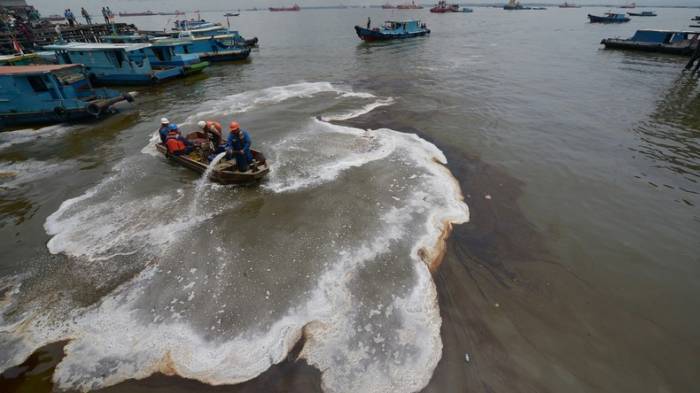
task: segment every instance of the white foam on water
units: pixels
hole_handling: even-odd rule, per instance
[[[211,173],[219,162],[226,156],[226,152],[222,152],[212,159],[205,171],[197,182],[194,191],[194,197],[192,198],[192,202],[190,210],[190,214],[193,218],[197,216],[197,210],[199,201],[205,191],[205,187],[209,182]]]
[[[200,108],[207,108],[187,117],[183,124],[191,124],[209,115],[225,116],[236,113],[246,112],[255,108],[265,105],[280,103],[292,98],[297,98],[310,97],[320,93],[336,93],[343,97],[351,97],[370,98],[375,96],[368,93],[355,93],[338,86],[335,86],[329,82],[304,82],[283,86],[275,86],[259,90],[254,90],[223,97],[219,99],[207,101],[202,104]]]
[[[344,121],[352,119],[368,113],[379,107],[392,105],[394,102],[393,98],[389,98],[385,99],[381,99],[374,102],[366,105],[360,109],[352,111],[345,113],[332,115],[322,116],[320,120],[327,121]]]
[[[12,131],[0,132],[0,150],[19,144],[33,142],[45,138],[57,137],[76,129],[79,127],[63,124],[59,124],[35,129],[24,129]]]
[[[33,160],[25,160],[27,161],[10,162],[12,163],[4,162],[0,163],[0,188],[17,188],[23,185],[53,176],[62,171],[66,170],[74,165],[72,161],[56,162],[49,162]]]
[[[159,194],[133,198],[125,194],[120,184],[137,181],[142,168],[137,166],[131,167],[128,159],[116,164],[113,174],[80,196],[64,201],[56,212],[48,217],[44,225],[46,232],[52,237],[47,244],[49,251],[54,254],[61,253],[90,260],[106,260],[119,255],[128,255],[151,249],[155,252],[160,252],[159,246],[175,240],[180,233],[208,218],[207,216],[195,217],[168,213],[170,207],[179,204],[185,193],[169,193],[165,191]]]
[[[378,227],[368,237],[316,264],[326,267],[304,302],[292,307],[265,329],[252,328],[227,339],[211,337],[185,320],[148,318],[141,303],[146,292],[158,292],[157,281],[167,279],[159,264],[147,269],[106,296],[95,306],[73,309],[63,321],[50,321],[39,312],[25,316],[19,325],[0,323],[0,334],[21,340],[0,368],[18,364],[37,347],[63,339],[71,340],[53,378],[58,388],[88,390],[109,386],[128,379],[144,378],[156,372],[175,374],[213,384],[237,383],[254,378],[274,364],[282,362],[304,331],[307,339],[301,355],[322,371],[323,389],[330,392],[411,392],[426,386],[441,356],[440,321],[435,288],[427,265],[443,246],[442,237],[452,224],[468,221],[468,210],[456,181],[445,167],[445,156],[437,147],[415,135],[387,129],[365,130],[312,120],[304,137],[317,142],[307,147],[281,142],[273,147],[276,162],[267,189],[274,192],[289,192],[331,183],[343,173],[381,160],[390,170],[394,164],[415,169],[410,191],[394,199],[395,206],[376,213]],[[169,202],[182,200],[185,192],[150,194],[136,198],[127,196],[123,186],[139,181],[143,163],[132,169],[126,160],[115,167],[115,173],[80,196],[67,200],[46,220],[45,229],[53,236],[47,245],[50,251],[94,261],[132,253],[148,255],[148,249],[157,253],[195,223],[164,216]],[[365,305],[359,304],[352,287],[362,268],[381,260],[393,245],[401,249],[397,262],[412,267],[413,284],[386,304],[373,305],[367,315],[358,315]],[[329,155],[311,163],[307,158],[317,155],[312,149],[332,151]],[[184,283],[183,298],[192,299],[193,285]],[[304,173],[316,174],[310,181]],[[274,177],[286,171],[288,177]],[[283,97],[280,91],[269,96]]]
[[[279,193],[295,191],[333,181],[343,172],[351,168],[363,166],[368,163],[386,158],[395,150],[394,139],[390,138],[376,138],[369,132],[355,128],[336,125],[314,119],[313,123],[317,125],[315,132],[300,133],[294,136],[294,143],[286,139],[272,147],[276,169],[271,172],[270,179],[263,187],[268,190]],[[330,154],[322,159],[316,152],[306,152],[309,154],[299,154],[299,145],[312,142],[324,133],[335,133],[355,136],[367,143],[356,148],[350,144],[346,147],[338,153]],[[318,161],[311,165],[307,164],[312,160],[311,156]],[[289,167],[291,171],[284,171]]]

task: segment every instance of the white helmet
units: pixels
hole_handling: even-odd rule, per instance
[[[206,126],[206,122],[204,121],[200,121],[199,120],[198,125],[200,128],[204,128]]]
[[[163,118],[162,117],[160,121],[161,123],[162,124],[168,124],[170,123],[168,119],[164,117]]]

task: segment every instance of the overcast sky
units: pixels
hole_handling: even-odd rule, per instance
[[[68,8],[79,9],[83,6],[90,10],[99,10],[103,6],[108,5],[114,12],[123,11],[135,11],[156,10],[165,11],[176,10],[191,11],[197,9],[204,10],[221,10],[258,7],[263,8],[270,6],[290,5],[294,3],[304,6],[336,5],[341,4],[351,5],[370,4],[380,5],[386,3],[386,0],[26,0],[29,4],[33,5],[43,13],[59,11]],[[631,0],[639,4],[700,6],[700,0]],[[621,4],[626,4],[626,0],[572,0],[578,4]],[[461,0],[457,2],[473,4],[482,3],[505,3],[507,0]],[[559,3],[565,0],[520,0],[524,3]],[[392,0],[388,1],[395,4],[411,2],[408,0]],[[426,4],[431,3],[431,0],[416,0],[416,3]]]

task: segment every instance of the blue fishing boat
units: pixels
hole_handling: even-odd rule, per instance
[[[112,113],[112,106],[121,101],[133,101],[132,96],[108,89],[99,89],[93,88],[82,65],[71,64],[67,65],[50,65],[0,66],[0,126],[27,124],[54,123],[100,118]]]
[[[190,74],[200,72],[205,68],[209,66],[209,62],[202,61],[199,55],[195,53],[187,53],[186,45],[190,45],[186,42],[170,41],[165,42],[161,41],[152,44],[145,52],[150,62],[153,67],[183,67],[186,74]]]
[[[659,30],[638,30],[633,37],[627,39],[613,38],[604,39],[600,42],[607,48],[614,49],[623,49],[683,55],[690,55],[700,43],[700,31],[681,31]]]
[[[609,12],[605,14],[607,16],[599,16],[588,14],[588,17],[591,23],[622,23],[629,22],[630,18],[627,17],[623,14]]]
[[[203,35],[193,31],[179,32],[177,38],[154,40],[154,45],[159,45],[177,43],[176,53],[193,53],[198,55],[202,60],[211,62],[232,61],[244,60],[249,57],[251,50],[239,34],[226,31],[216,30],[209,33],[212,35]]]
[[[150,44],[145,43],[135,44],[83,43],[73,42],[73,43],[50,45],[45,48],[56,52],[56,56],[59,64],[84,64],[91,79],[96,83],[121,85],[130,84],[150,84],[188,75],[188,70],[183,66],[155,66],[149,61]]]
[[[210,23],[205,26],[201,26],[194,29],[182,31],[176,31],[170,34],[172,38],[188,38],[192,37],[197,38],[213,38],[223,41],[228,45],[246,46],[251,47],[256,46],[258,42],[258,38],[246,39],[242,37],[238,31],[230,29],[218,23]]]
[[[466,13],[472,13],[473,11],[473,9],[467,7],[463,7],[461,10],[461,12]]]
[[[418,20],[409,20],[405,21],[386,21],[382,27],[370,28],[355,26],[356,34],[363,40],[368,42],[410,38],[414,37],[423,36],[430,34],[430,30]]]

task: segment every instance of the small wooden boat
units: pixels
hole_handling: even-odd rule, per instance
[[[235,160],[221,160],[211,172],[209,177],[211,181],[221,184],[249,184],[258,182],[264,178],[269,172],[270,168],[265,156],[259,151],[251,149],[254,158],[249,170],[245,172],[241,172],[237,170]],[[166,148],[161,142],[156,145],[157,150],[168,158],[181,165],[189,169],[202,174],[208,169],[208,163],[205,158],[201,157],[200,153],[198,149],[187,155],[181,155],[177,156],[169,154]],[[188,140],[192,141],[196,146],[209,141],[202,132],[193,132],[186,136]]]
[[[654,17],[658,15],[653,11],[641,11],[643,12],[636,13],[632,12],[628,12],[629,17],[630,16],[649,17]]]
[[[599,16],[588,14],[588,17],[591,23],[622,23],[629,22],[631,19],[622,14],[612,13],[610,12],[605,14],[607,16]]]
[[[359,38],[367,42],[374,41],[384,41],[389,40],[411,38],[430,34],[430,30],[418,20],[408,20],[404,21],[386,21],[384,25],[380,28],[369,29],[359,26],[354,27]]]
[[[240,13],[232,13],[230,12],[223,15],[226,17],[235,17],[240,15]]]

